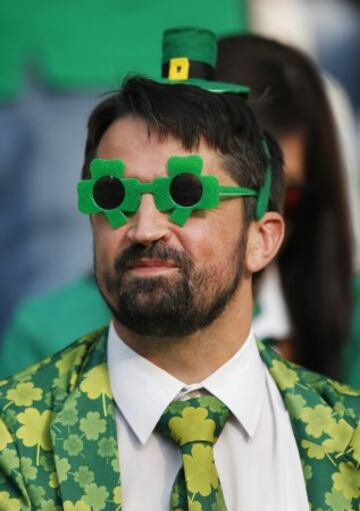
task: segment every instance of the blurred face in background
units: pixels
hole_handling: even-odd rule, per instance
[[[282,150],[284,158],[284,168],[286,188],[284,204],[284,213],[287,226],[287,232],[291,232],[291,224],[301,204],[305,182],[305,133],[300,130],[277,138]]]

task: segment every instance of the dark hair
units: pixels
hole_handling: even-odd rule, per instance
[[[295,361],[315,370],[335,376],[339,374],[341,347],[349,335],[352,306],[352,246],[349,214],[343,180],[343,170],[333,118],[322,80],[315,66],[309,58],[299,51],[283,44],[256,35],[227,37],[219,41],[217,79],[241,83],[251,86],[250,100],[260,124],[276,137],[301,131],[305,134],[305,184],[303,198],[295,217],[292,231],[278,258],[283,290],[287,302],[293,330],[292,338],[295,352]]]
[[[96,157],[97,148],[101,138],[107,129],[115,120],[129,116],[139,117],[146,122],[150,130],[154,130],[160,138],[166,139],[169,135],[181,141],[185,149],[196,149],[202,137],[209,147],[219,151],[223,157],[224,167],[241,186],[259,189],[263,186],[267,161],[261,141],[265,137],[270,151],[272,170],[272,184],[269,205],[269,210],[282,211],[283,191],[282,157],[277,144],[271,137],[260,130],[252,111],[240,96],[230,93],[216,93],[192,86],[179,84],[175,85],[162,84],[136,75],[125,80],[121,89],[100,103],[91,114],[88,124],[88,131],[82,177],[89,178],[89,166],[92,159]],[[245,217],[248,222],[254,218],[256,199],[250,198],[245,201]]]

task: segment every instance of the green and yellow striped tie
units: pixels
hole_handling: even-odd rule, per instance
[[[204,396],[198,398],[194,398],[184,401],[175,401],[170,404],[161,417],[157,425],[157,431],[174,441],[181,450],[182,465],[176,478],[172,489],[170,511],[227,511],[214,459],[213,447],[219,436],[230,414],[229,410],[220,400],[213,396]]]

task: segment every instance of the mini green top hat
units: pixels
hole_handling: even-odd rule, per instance
[[[162,74],[162,78],[160,82],[168,84],[185,84],[197,86],[213,92],[228,92],[240,94],[246,97],[249,92],[249,88],[243,85],[228,83],[224,83],[213,81],[217,57],[217,44],[215,34],[209,30],[193,27],[180,27],[182,28],[169,29],[164,32],[163,39]]]

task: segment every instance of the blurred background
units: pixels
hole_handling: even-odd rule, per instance
[[[83,155],[87,119],[91,110],[101,99],[101,94],[117,88],[126,73],[138,72],[151,76],[159,76],[162,32],[167,28],[180,25],[192,25],[208,27],[218,33],[247,29],[247,18],[245,6],[235,0],[224,0],[223,5],[205,0],[182,0],[181,7],[177,1],[148,0],[80,0],[74,1],[40,0],[2,0],[0,8],[0,200],[1,221],[0,242],[0,336],[3,332],[15,308],[24,299],[64,284],[92,269],[92,250],[89,219],[77,211],[76,185],[79,178]]]
[[[355,0],[185,0],[179,2],[175,0],[61,0],[1,0],[0,9],[0,318],[0,342],[14,343],[19,338],[18,349],[22,352],[21,329],[31,328],[25,322],[37,321],[36,314],[44,315],[43,309],[36,309],[37,299],[68,285],[72,291],[62,299],[79,307],[75,289],[70,284],[92,273],[92,246],[89,218],[77,212],[76,184],[79,178],[83,155],[87,117],[104,93],[117,88],[125,74],[134,72],[156,77],[160,74],[161,38],[165,28],[184,25],[198,26],[211,29],[220,37],[237,33],[255,32],[300,48],[313,59],[321,72],[329,77],[329,95],[336,95],[333,106],[337,113],[338,134],[344,159],[345,177],[354,241],[353,255],[354,273],[359,269],[359,229],[360,85],[360,2]],[[59,328],[66,332],[68,319],[65,314],[57,320],[56,331],[43,333],[59,337]],[[60,302],[50,302],[46,315],[56,315]],[[102,305],[101,318],[108,318],[108,311]],[[17,357],[12,343],[11,358]]]

